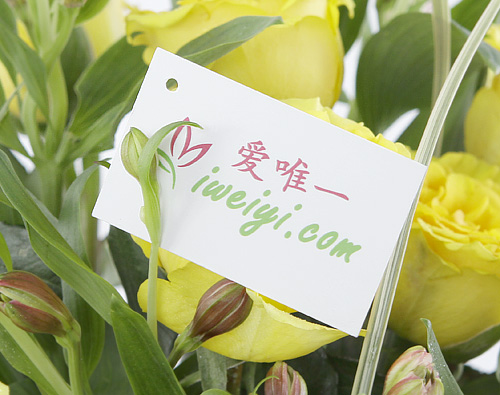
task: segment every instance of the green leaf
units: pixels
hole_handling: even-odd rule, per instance
[[[459,383],[464,395],[498,395],[500,392],[500,383],[496,379],[495,374],[483,374],[467,366],[465,366],[463,373],[459,379]]]
[[[339,10],[340,14],[339,21],[339,27],[341,34],[343,42],[344,50],[346,54],[354,42],[358,37],[359,32],[366,14],[366,9],[368,0],[355,0],[355,11],[354,18],[350,19],[347,7],[340,7]]]
[[[442,350],[447,360],[453,363],[458,363],[465,362],[480,355],[490,348],[500,340],[500,325],[496,325],[483,331],[473,338],[461,343],[455,344],[447,347]]]
[[[16,208],[26,221],[31,242],[34,250],[51,270],[67,283],[78,293],[107,321],[111,322],[110,309],[110,302],[113,294],[121,299],[114,287],[89,269],[77,254],[71,248],[52,223],[37,204],[30,193],[26,189],[15,173],[5,153],[0,152],[0,187],[12,206]]]
[[[0,0],[0,23],[3,24],[9,29],[13,32],[16,32],[16,23],[15,16],[7,2],[4,0]]]
[[[69,128],[75,136],[83,137],[109,110],[123,104],[124,100],[128,100],[131,107],[133,100],[130,96],[132,92],[136,93],[138,81],[142,81],[147,68],[142,59],[143,48],[130,46],[127,42],[126,38],[122,38],[110,48],[89,67],[81,77],[75,87],[79,102],[74,118]],[[114,123],[116,119],[107,119],[108,123]],[[123,113],[118,113],[115,118],[123,115]],[[103,124],[98,125],[103,128]]]
[[[0,234],[3,234],[11,254],[12,261],[14,269],[27,271],[36,275],[42,279],[60,298],[62,294],[61,287],[61,281],[40,259],[33,250],[31,246],[27,231],[23,227],[17,226],[12,226],[0,223]],[[0,272],[4,272],[4,267],[0,263]]]
[[[240,46],[270,26],[283,23],[282,17],[252,16],[242,16],[217,27],[198,37],[183,46],[176,54],[199,65],[206,66],[233,50]]]
[[[286,362],[301,375],[307,384],[308,392],[312,394],[335,394],[339,383],[339,379],[337,373],[328,358],[325,348],[321,348],[311,354]]]
[[[148,277],[148,260],[144,255],[141,248],[134,242],[129,234],[111,225],[108,240],[109,248],[118,273],[126,294],[129,306],[135,311],[140,313],[142,311],[137,301],[137,294],[139,287]]]
[[[13,367],[36,382],[39,388],[47,394],[60,395],[70,395],[71,391],[68,385],[61,376],[50,360],[40,347],[28,333],[14,325],[5,315],[0,314],[0,351]]]
[[[93,372],[100,358],[104,344],[105,327],[102,318],[91,308],[87,302],[70,287],[64,282],[63,287],[64,301],[77,321],[80,323],[82,334],[82,349],[84,361],[89,375]],[[75,179],[65,194],[58,225],[58,229],[77,254],[88,264],[85,248],[81,232],[81,217],[80,208],[81,196],[88,180],[93,176],[98,168],[96,164],[87,169]]]
[[[34,382],[28,378],[24,377],[24,378],[17,381],[9,384],[10,394],[21,395],[36,395],[40,393]]]
[[[395,18],[400,15],[410,12],[417,12],[426,0],[377,0],[377,7],[379,18],[379,22],[381,27],[386,25]]]
[[[92,165],[80,174],[73,182],[65,194],[59,218],[58,229],[65,239],[79,256],[85,261],[87,260],[86,251],[81,232],[80,209],[81,198],[84,188],[91,177],[95,174],[98,169],[98,165]]]
[[[421,319],[427,329],[427,337],[428,349],[432,356],[434,365],[438,372],[443,383],[444,389],[446,394],[455,395],[464,395],[460,388],[449,368],[446,362],[439,346],[438,342],[432,329],[432,325],[430,321],[426,319]]]
[[[210,389],[226,390],[227,382],[227,368],[226,357],[202,347],[196,350],[198,365],[201,375],[202,388],[205,392]]]
[[[162,392],[174,395],[181,395],[185,394],[166,358],[158,344],[155,340],[146,322],[142,316],[126,307],[114,297],[111,303],[111,313],[112,323],[120,355],[129,379],[135,394],[140,395],[147,395]]]
[[[81,23],[91,18],[99,13],[107,4],[109,0],[87,0],[83,7],[81,7],[80,11],[76,20],[77,24]]]
[[[4,237],[1,231],[0,232],[0,258],[3,262],[5,266],[8,271],[12,271],[13,269],[12,259],[9,250],[8,246]]]
[[[82,74],[92,61],[92,48],[83,27],[78,27],[73,30],[65,47],[61,54],[60,58],[68,93],[69,107],[70,114],[72,114],[77,104],[77,97],[73,87]]]
[[[429,116],[431,105],[433,70],[433,49],[431,15],[414,13],[402,15],[396,18],[368,41],[361,55],[357,75],[357,102],[360,115],[365,124],[376,133],[382,132],[403,114],[412,109],[420,109],[420,126]],[[476,55],[465,78],[470,79],[472,84],[479,84],[481,73],[486,64]],[[466,39],[464,32],[456,27],[452,27],[452,59],[456,58]],[[402,141],[416,143],[420,140],[423,128],[412,128],[412,133],[403,135]],[[466,112],[467,103],[457,98],[452,114],[460,115]],[[448,124],[454,124],[454,119],[449,115]]]
[[[110,325],[106,325],[104,349],[102,355],[102,357],[90,380],[92,390],[94,395],[107,395],[111,394],[128,395],[132,395],[133,392],[128,380],[125,370],[121,361],[113,331]]]
[[[218,389],[210,389],[205,391],[200,395],[230,395],[232,394],[224,390]]]
[[[46,87],[46,82],[47,78],[45,66],[42,60],[35,51],[34,51],[20,38],[15,34],[4,24],[0,22],[0,61],[6,61],[14,66],[17,72],[21,75],[29,93],[32,97],[44,115],[48,118],[48,99]]]
[[[452,10],[452,19],[457,22],[468,30],[472,30],[474,26],[485,9],[488,4],[490,0],[461,0]]]

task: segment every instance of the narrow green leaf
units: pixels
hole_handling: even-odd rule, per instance
[[[221,392],[225,392],[227,384],[227,364],[226,362],[227,358],[210,350],[201,347],[196,350],[198,365],[201,375],[202,390],[206,391],[212,389],[225,390]]]
[[[0,152],[0,187],[12,206],[16,208],[25,220],[32,244],[34,250],[51,270],[67,283],[81,296],[109,323],[111,319],[109,307],[112,294],[121,299],[114,287],[89,269],[81,259],[73,250],[40,208],[16,175],[5,153]]]
[[[48,117],[48,100],[46,86],[47,77],[44,63],[36,53],[4,24],[0,22],[0,60],[5,59],[14,66],[17,71],[21,75],[29,93],[32,97],[42,112]]]
[[[488,4],[490,0],[461,0],[452,10],[452,18],[461,25],[470,31],[472,30],[481,15]]]
[[[379,18],[379,23],[382,28],[389,23],[394,19],[400,15],[410,12],[415,12],[419,11],[420,7],[424,4],[426,0],[377,0],[377,7]]]
[[[24,227],[8,225],[0,223],[0,234],[3,234],[11,255],[14,270],[23,270],[34,274],[41,278],[59,297],[62,297],[61,282],[59,278],[44,264],[32,249],[29,238],[28,233]],[[4,268],[0,263],[0,273]]]
[[[57,395],[71,395],[71,391],[68,385],[59,373],[50,360],[40,347],[29,334],[16,326],[4,314],[0,314],[0,351],[13,367],[33,380],[41,390],[48,394]]]
[[[120,121],[126,113],[130,110],[141,85],[142,81],[138,80],[130,90],[130,94],[120,103],[113,107],[108,109],[101,117],[95,120],[89,127],[83,136],[78,135],[73,137],[73,148],[66,160],[70,163],[76,159],[81,157],[85,157],[113,147],[114,134]]]
[[[382,132],[404,113],[414,109],[419,109],[423,117],[427,117],[430,113],[432,94],[433,68],[433,45],[431,16],[427,14],[420,14],[415,13],[402,15],[396,18],[368,41],[361,55],[357,75],[356,97],[360,115],[366,126],[376,133]],[[452,60],[456,58],[467,37],[465,33],[456,27],[452,27],[452,40],[451,44]],[[466,75],[477,73],[484,68],[485,64],[481,57],[476,55]],[[457,109],[457,114],[465,112],[467,108]],[[421,140],[419,135],[416,141]],[[450,122],[454,121],[449,117]]]
[[[58,230],[78,255],[85,261],[87,260],[85,247],[81,232],[80,209],[81,197],[86,184],[91,177],[95,174],[98,169],[98,165],[93,165],[80,174],[73,182],[65,194],[59,218]]]
[[[96,121],[100,119],[112,108],[123,103],[125,99],[130,100],[130,106],[134,100],[129,95],[137,86],[137,82],[142,80],[147,69],[142,59],[143,48],[130,46],[127,42],[126,38],[122,38],[110,48],[89,67],[76,84],[75,89],[77,93],[79,103],[73,120],[69,128],[75,136],[85,136]]]
[[[183,46],[176,54],[199,65],[206,66],[221,57],[240,46],[270,26],[283,23],[282,17],[250,16],[242,16],[217,27],[198,37]]]
[[[12,10],[6,1],[7,0],[0,0],[0,23],[4,24],[10,31],[15,32],[16,30],[16,23],[15,16]]]
[[[185,394],[166,358],[152,334],[144,318],[119,302],[115,297],[111,303],[111,313],[112,323],[119,351],[129,379],[135,394],[140,395],[147,395],[164,392],[173,395],[185,395]]]
[[[125,370],[121,361],[114,334],[111,326],[106,325],[105,338],[105,344],[101,359],[90,380],[92,390],[94,395],[107,395],[111,394],[128,395],[133,395],[133,392],[128,380]]]
[[[111,322],[110,309],[110,300],[113,295],[120,299],[125,304],[113,286],[89,269],[77,263],[69,258],[40,235],[35,229],[29,225],[27,226],[32,245],[34,250],[51,270],[67,283],[95,309],[106,321]]]
[[[482,332],[473,338],[461,343],[455,344],[442,349],[442,351],[448,361],[455,363],[465,362],[482,354],[500,340],[500,325],[496,325]]]
[[[428,349],[431,354],[433,358],[433,362],[438,372],[443,383],[446,394],[457,395],[463,394],[459,386],[449,368],[446,362],[439,346],[438,342],[432,329],[432,325],[430,321],[426,319],[421,319],[427,329],[427,337]]]
[[[91,308],[87,302],[70,287],[64,282],[63,289],[64,301],[72,313],[75,318],[80,324],[82,332],[82,351],[88,374],[91,374],[99,361],[104,345],[105,328],[103,319]],[[65,194],[58,225],[58,229],[77,254],[88,264],[85,248],[81,231],[81,217],[80,208],[81,196],[87,182],[95,173],[98,168],[98,165],[93,165],[80,174],[71,185]]]
[[[347,53],[354,42],[358,37],[359,32],[365,17],[368,0],[355,0],[355,11],[354,18],[350,19],[347,7],[340,7],[339,28],[340,30],[344,48],[344,51]]]
[[[81,23],[91,18],[99,13],[107,4],[109,0],[87,0],[83,7],[81,7],[79,14],[77,18],[76,23]],[[119,17],[121,16],[116,16]]]
[[[77,103],[77,97],[74,90],[74,86],[82,74],[92,61],[93,57],[91,44],[83,27],[79,26],[79,27],[74,28],[64,49],[61,54],[60,59],[67,88],[69,104],[69,113],[72,114],[76,107]]]
[[[205,391],[200,395],[230,395],[232,394],[224,390],[218,389],[210,389]]]
[[[132,240],[130,234],[111,226],[108,238],[108,242],[111,254],[127,297],[128,303],[133,310],[137,312],[142,312],[137,300],[137,293],[140,285],[147,279],[148,273],[148,260],[144,255],[141,248]]]
[[[13,269],[12,259],[10,253],[8,246],[4,237],[1,231],[0,232],[0,258],[4,263],[8,271],[12,271]]]

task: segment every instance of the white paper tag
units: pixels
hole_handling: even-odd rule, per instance
[[[185,126],[170,133],[159,148],[172,159],[176,178],[173,186],[173,173],[159,168],[163,235],[161,247],[327,324],[357,337],[426,169],[424,166],[165,51],[158,49],[149,68],[128,123],[150,136],[169,123],[188,119],[201,125],[203,130]],[[94,210],[95,216],[127,232],[149,240],[145,225],[140,220],[140,208],[143,204],[139,183],[125,171],[117,152]],[[169,78],[178,81],[178,90],[171,91],[165,87]]]

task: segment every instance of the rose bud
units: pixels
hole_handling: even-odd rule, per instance
[[[75,330],[79,331],[79,326],[59,297],[37,276],[28,272],[20,271],[12,271],[0,275],[0,311],[12,320],[13,323],[25,331],[37,333],[46,333],[61,337]]]
[[[444,387],[434,366],[431,354],[427,352],[425,348],[421,346],[414,346],[405,351],[392,365],[387,374],[384,386],[383,395],[444,395]]]
[[[266,377],[273,377],[266,381],[264,386],[265,390],[265,395],[308,395],[307,387],[305,382],[298,372],[293,369],[284,362],[276,362],[268,372]]]
[[[183,332],[177,338],[169,358],[171,363],[175,364],[182,355],[195,350],[204,342],[215,336],[228,332],[243,323],[250,313],[253,302],[246,292],[246,288],[227,279],[222,279],[207,290],[201,298],[199,302],[193,319]]]
[[[148,141],[148,137],[137,128],[131,127],[129,132],[126,135],[122,142],[121,147],[121,158],[123,165],[128,173],[135,177],[139,182],[138,169],[138,165],[139,157],[144,147]],[[152,171],[156,171],[155,166],[152,166]]]

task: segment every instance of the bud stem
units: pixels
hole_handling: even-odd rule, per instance
[[[157,284],[158,264],[159,244],[157,241],[152,243],[149,261],[148,282],[147,316],[147,322],[152,332],[155,339],[157,339]]]
[[[85,367],[83,363],[83,359],[81,349],[81,341],[69,341],[67,346],[61,343],[67,350],[68,362],[68,368],[71,388],[74,395],[88,395],[92,393],[89,383]]]

